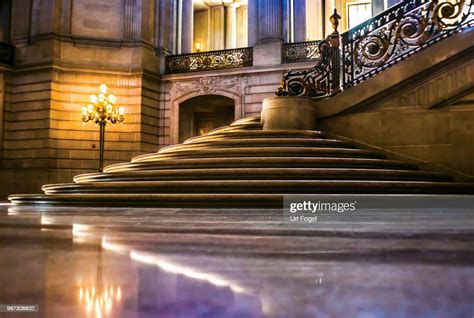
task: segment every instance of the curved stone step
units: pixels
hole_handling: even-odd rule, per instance
[[[367,150],[356,149],[334,148],[297,147],[250,147],[246,148],[221,148],[209,149],[205,148],[187,149],[171,149],[163,153],[156,153],[143,155],[133,158],[131,162],[134,163],[149,161],[155,161],[168,159],[207,158],[248,157],[281,157],[285,156],[290,157],[338,157],[345,158],[349,157],[376,158],[386,158],[383,154]]]
[[[389,181],[345,180],[247,180],[243,182],[239,180],[200,180],[196,181],[155,181],[117,182],[78,184],[73,183],[67,184],[56,184],[46,185],[41,188],[47,195],[54,194],[83,193],[160,193],[198,193],[202,194],[241,193],[257,194],[262,193],[295,194],[362,193],[427,193],[431,194],[440,193],[474,194],[474,183],[433,182],[415,181]]]
[[[207,140],[196,141],[192,143],[180,144],[165,147],[159,150],[158,153],[165,153],[173,150],[206,148],[210,149],[219,148],[229,148],[234,147],[239,148],[246,147],[244,148],[255,147],[319,147],[350,148],[355,148],[354,144],[348,142],[332,139],[301,138],[274,138],[270,139],[266,138],[243,138],[241,139],[222,139],[206,141]]]
[[[234,131],[219,133],[215,133],[211,135],[203,135],[192,137],[186,140],[183,144],[194,143],[194,142],[214,140],[229,139],[238,139],[245,138],[243,139],[254,138],[320,138],[325,138],[326,134],[320,131],[311,131],[289,130],[275,130],[271,131],[255,130],[244,130],[240,131]]]
[[[126,207],[130,206],[165,207],[234,207],[270,208],[268,207],[281,208],[283,205],[284,194],[253,194],[243,193],[207,194],[185,193],[171,193],[160,194],[146,193],[142,194],[118,193],[111,194],[105,193],[92,194],[88,193],[83,194],[40,195],[26,194],[9,195],[9,199],[12,204],[19,205],[43,204],[63,206],[109,206]],[[438,194],[446,194],[451,193],[443,191]],[[457,193],[454,188],[452,193]],[[356,194],[351,191],[350,194]]]
[[[26,194],[10,195],[9,198],[12,204],[18,205],[25,204],[39,204],[77,206],[116,206],[120,207],[133,206],[166,207],[174,207],[178,206],[183,207],[189,206],[190,207],[233,207],[282,207],[283,196],[276,194],[201,194],[183,193],[181,194],[87,194],[79,195],[75,194],[65,195],[36,195]]]
[[[439,173],[433,172],[406,170],[358,169],[330,168],[217,168],[213,169],[190,169],[152,170],[117,173],[96,173],[79,175],[74,177],[74,183],[81,183],[119,181],[137,181],[141,180],[145,181],[158,180],[253,180],[257,179],[262,180],[286,180],[294,178],[301,180],[316,180],[320,179],[343,180],[400,180],[423,181],[451,181],[450,177]]]
[[[157,153],[161,154],[176,151],[198,149],[234,148],[266,147],[264,148],[273,147],[317,147],[350,148],[356,148],[353,143],[332,139],[308,138],[239,138],[241,139],[233,138],[218,138],[213,140],[198,140],[188,143],[169,145],[171,146],[162,147]],[[145,154],[147,156],[153,154]]]
[[[260,116],[253,116],[251,117],[246,117],[236,120],[232,123],[229,125],[232,126],[245,124],[254,123],[261,123],[261,120]]]
[[[358,168],[418,170],[418,167],[414,164],[395,160],[379,159],[355,158],[312,157],[231,157],[229,158],[211,158],[170,160],[151,161],[124,163],[110,165],[104,168],[104,172],[108,173],[129,171],[165,169],[206,168],[233,168],[237,167],[242,168],[275,168],[279,167],[284,168],[288,168],[292,167],[299,168],[303,167],[322,168]]]
[[[245,124],[238,124],[220,127],[214,129],[207,133],[211,135],[218,133],[229,132],[243,130],[254,130],[263,128],[261,123],[247,123]]]

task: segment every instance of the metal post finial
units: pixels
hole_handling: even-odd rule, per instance
[[[337,12],[337,9],[334,9],[334,13],[331,15],[329,19],[331,23],[334,30],[334,32],[338,32],[337,27],[338,29],[339,23],[339,19],[340,21],[341,17]]]

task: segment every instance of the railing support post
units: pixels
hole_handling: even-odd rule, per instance
[[[338,14],[336,9],[334,9],[334,12],[329,19],[331,23],[333,28],[333,32],[328,36],[328,42],[330,43],[331,51],[331,86],[329,92],[330,95],[337,94],[342,90],[341,79],[341,53],[340,44],[341,42],[340,35],[337,29],[341,18]]]

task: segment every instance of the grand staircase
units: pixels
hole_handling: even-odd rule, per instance
[[[281,207],[284,194],[474,194],[474,183],[454,183],[450,177],[436,172],[420,171],[415,164],[385,158],[383,153],[360,149],[350,142],[329,138],[321,131],[262,130],[259,116],[238,120],[228,126],[216,129],[205,135],[190,138],[183,143],[163,148],[156,153],[137,156],[128,163],[107,166],[102,173],[83,174],[74,177],[74,183],[44,185],[42,195],[10,195],[9,200],[15,204],[92,205],[123,206],[191,206],[195,207],[226,206]]]

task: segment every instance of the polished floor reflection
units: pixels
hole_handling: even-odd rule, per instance
[[[38,208],[1,205],[0,214],[0,304],[39,304],[39,313],[0,313],[0,317],[204,317],[348,317],[352,318],[391,317],[474,317],[474,311],[474,225],[472,211],[425,211],[410,215],[406,213],[366,216],[357,221],[333,223],[314,228],[293,228],[282,224],[282,212],[278,210],[228,210],[89,208]]]

